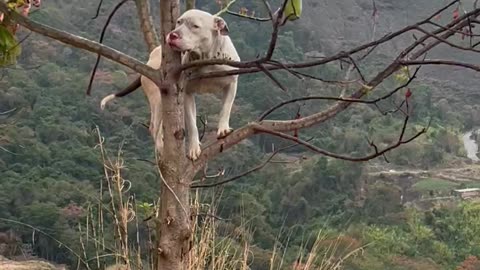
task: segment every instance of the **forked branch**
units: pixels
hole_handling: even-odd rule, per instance
[[[272,160],[275,156],[281,152],[299,145],[301,144],[297,142],[297,143],[284,147],[280,148],[276,150],[264,161],[258,165],[246,171],[236,175],[228,179],[211,183],[199,184],[195,184],[191,185],[191,188],[209,188],[218,186],[226,184],[237,180],[242,178],[263,168],[267,165],[271,163]],[[304,142],[308,143],[310,139]]]
[[[140,24],[144,37],[145,41],[150,52],[160,44],[153,22],[150,10],[150,5],[149,0],[135,0],[138,15],[140,20]]]
[[[409,115],[406,115],[399,137],[397,142],[381,150],[379,150],[377,146],[371,142],[370,144],[374,150],[374,152],[368,155],[359,157],[352,157],[354,156],[336,154],[320,148],[316,146],[298,138],[281,132],[270,130],[260,126],[256,126],[255,129],[259,132],[274,135],[274,136],[289,140],[297,143],[318,154],[337,159],[356,162],[366,161],[382,156],[386,153],[404,144],[406,144],[414,140],[427,131],[428,127],[424,128],[409,138],[405,138],[405,133],[409,119]]]
[[[251,123],[235,131],[227,137],[210,144],[203,150],[199,159],[193,163],[188,172],[193,174],[202,167],[206,160],[210,160],[220,153],[237,144],[241,141],[255,134],[266,133],[301,143],[295,137],[282,133],[284,132],[302,129],[325,122],[345,110],[353,104],[360,103],[375,103],[382,99],[388,98],[405,86],[400,87],[378,99],[372,100],[362,100],[366,95],[372,91],[386,79],[406,65],[423,64],[454,64],[444,61],[416,60],[425,56],[425,54],[457,33],[462,29],[469,26],[472,20],[477,18],[480,14],[480,9],[475,9],[461,16],[442,27],[434,30],[418,38],[409,46],[399,53],[395,60],[388,65],[365,84],[347,97],[338,98],[318,97],[324,99],[336,100],[337,102],[324,110],[295,120],[274,121],[263,120]],[[459,1],[454,1],[435,12],[426,19],[383,37],[350,50],[341,52],[329,57],[300,63],[276,64],[264,64],[263,67],[268,70],[293,69],[317,66],[337,60],[351,60],[353,55],[378,46],[411,31],[417,31],[419,26],[426,24],[433,18]],[[213,64],[226,64],[239,69],[225,72],[210,73],[200,77],[213,77],[237,74],[251,73],[261,71],[257,60],[249,62],[235,62],[215,59],[217,60],[198,61],[181,67],[182,70],[187,68]],[[373,158],[416,138],[426,131],[423,130],[413,137],[406,139],[402,136],[396,144],[382,150],[376,149],[374,153],[365,157],[351,158],[324,151],[315,147],[308,148],[332,157],[356,161],[361,161]],[[462,66],[476,70],[476,66],[463,64]],[[415,75],[410,78],[409,83],[414,79]],[[461,66],[457,62],[455,65]]]
[[[135,71],[147,77],[153,81],[160,82],[157,78],[155,70],[138,60],[132,57],[110,47],[73,34],[50,27],[34,21],[28,18],[22,16],[13,10],[9,9],[7,5],[4,1],[0,1],[0,12],[5,14],[17,23],[30,30],[71,46],[97,54],[99,54],[106,58],[130,68]]]

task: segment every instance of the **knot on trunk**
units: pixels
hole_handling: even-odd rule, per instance
[[[183,140],[185,137],[185,129],[182,128],[180,129],[176,131],[175,130],[174,137],[178,140]]]
[[[160,87],[160,91],[162,95],[168,95],[170,91],[171,87],[172,89],[171,85],[164,83],[162,83]]]

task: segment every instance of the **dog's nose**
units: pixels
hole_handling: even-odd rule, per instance
[[[174,41],[180,38],[178,34],[174,32],[173,32],[169,34],[169,39],[172,41]]]

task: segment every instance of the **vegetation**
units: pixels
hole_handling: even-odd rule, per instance
[[[410,125],[419,130],[429,122],[431,126],[425,135],[388,153],[381,157],[367,163],[355,163],[313,155],[297,146],[276,155],[268,166],[226,185],[207,190],[196,189],[193,203],[196,231],[189,270],[206,269],[208,265],[216,265],[216,269],[275,269],[290,269],[295,262],[307,269],[333,269],[338,265],[350,270],[403,269],[471,269],[480,263],[480,205],[476,203],[453,203],[423,211],[401,205],[401,185],[370,180],[368,173],[378,167],[390,168],[433,169],[465,161],[460,133],[479,125],[478,106],[468,99],[462,99],[456,108],[450,100],[458,89],[445,87],[445,99],[437,95],[438,85],[419,80],[410,85],[414,92],[410,105],[414,110]],[[154,222],[150,218],[157,206],[159,183],[152,142],[145,125],[149,119],[145,98],[140,91],[109,105],[104,112],[99,109],[99,98],[124,86],[136,75],[117,64],[103,62],[96,77],[92,97],[85,97],[84,93],[95,57],[33,34],[22,43],[17,63],[0,68],[0,112],[9,112],[0,116],[0,231],[14,230],[16,238],[4,245],[5,256],[21,258],[22,251],[54,262],[71,266],[86,264],[93,270],[128,258],[135,267],[153,265],[150,251],[154,242]],[[394,142],[403,123],[403,117],[394,114],[382,115],[375,106],[359,105],[322,124],[321,128],[302,130],[301,137],[312,138],[311,143],[335,153],[350,153],[360,156],[372,152],[366,137],[383,147]],[[338,88],[315,80],[305,80],[299,83],[284,71],[277,79],[289,89],[287,93],[273,86],[268,77],[261,75],[241,76],[233,116],[235,128],[244,125],[278,102],[297,96],[338,94]],[[91,21],[98,1],[86,0],[80,5],[74,1],[45,1],[41,9],[30,15],[34,19],[96,40],[106,17],[104,10],[110,10],[115,3],[106,3],[99,18]],[[277,148],[288,144],[274,137],[259,135],[234,148],[231,153],[209,163],[208,175],[227,169],[219,180],[225,180],[261,163]],[[133,7],[119,10],[104,43],[145,60],[146,48],[138,31],[138,20],[131,14]],[[232,37],[243,59],[253,59],[269,45],[264,39],[271,33],[271,26],[231,16],[228,21]],[[315,40],[306,28],[301,28],[301,20],[285,25],[280,34],[275,57],[284,61],[305,60]],[[331,104],[321,100],[290,105],[271,115],[271,119],[293,119],[297,111],[306,116]],[[446,191],[458,185],[439,179],[425,179],[411,185],[415,191]],[[212,122],[219,109],[217,96],[199,97],[198,114]],[[337,65],[325,65],[308,70],[328,80],[336,80],[344,71]],[[374,54],[362,67],[364,73],[370,75],[377,71],[377,63],[389,57]],[[244,1],[240,4],[250,10],[263,10],[262,1]],[[198,1],[197,7],[215,12],[219,7],[212,1]],[[400,85],[398,81],[391,79],[381,90]],[[395,101],[403,100],[403,92],[395,96]],[[215,125],[208,124],[207,131]]]
[[[428,178],[430,179],[425,179],[420,181],[413,185],[413,188],[418,191],[422,192],[433,191],[448,191],[455,187],[459,185],[458,183],[440,179],[432,179]]]

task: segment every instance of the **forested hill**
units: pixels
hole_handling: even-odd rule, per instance
[[[372,16],[374,12],[372,1],[368,0],[349,0],[343,1],[326,0],[322,1],[306,1],[305,17],[295,24],[308,32],[298,37],[298,41],[302,40],[302,47],[307,51],[318,51],[327,55],[359,45],[372,40]],[[466,104],[475,105],[480,97],[477,93],[479,75],[475,72],[467,71],[461,68],[443,67],[425,67],[420,74],[426,75],[419,78],[427,82],[438,90],[433,92],[433,96],[438,99],[447,98],[453,106],[462,107]],[[424,1],[406,0],[404,1],[375,1],[377,22],[373,37],[378,38],[424,19],[447,3],[449,1]],[[379,47],[374,59],[375,63],[379,63],[390,60],[414,39],[411,35],[404,35],[400,38]],[[480,59],[479,54],[459,51],[451,48],[447,45],[443,44],[429,54],[428,58],[456,59],[471,63],[477,63]],[[452,18],[453,14],[445,14],[434,20],[438,22],[446,22]],[[470,8],[475,0],[461,1],[465,9]],[[458,37],[459,44],[468,44],[468,40],[460,41],[460,34]],[[309,36],[305,40],[305,35]]]
[[[332,240],[342,233],[356,243],[380,242],[362,257],[351,262],[348,269],[451,269],[470,255],[478,255],[479,237],[480,223],[472,213],[479,210],[469,205],[419,216],[402,208],[398,188],[389,184],[365,185],[366,173],[373,165],[421,169],[426,169],[464,163],[466,158],[459,134],[463,131],[479,125],[477,74],[452,68],[424,68],[412,86],[413,128],[419,129],[431,121],[429,132],[414,141],[387,154],[388,164],[381,158],[365,163],[353,163],[316,156],[298,147],[290,149],[274,163],[225,187],[217,214],[226,220],[221,221],[224,231],[233,231],[246,221],[253,232],[254,269],[263,270],[278,236],[290,229],[287,239],[293,250],[286,253],[287,261],[294,260],[307,235],[323,228]],[[11,221],[23,222],[43,231],[80,252],[78,221],[85,216],[72,214],[71,209],[85,209],[98,200],[97,191],[104,176],[97,125],[110,157],[122,156],[124,163],[123,176],[131,182],[131,192],[139,203],[154,203],[158,195],[159,182],[156,169],[150,164],[154,160],[152,143],[145,126],[149,119],[147,102],[141,91],[114,101],[101,112],[99,104],[101,98],[126,86],[136,74],[108,61],[102,61],[96,76],[92,96],[84,95],[96,56],[32,34],[22,44],[22,53],[17,65],[0,69],[0,112],[13,111],[0,117],[0,219],[0,231],[14,229],[24,243],[32,244],[34,254],[53,261],[75,265],[76,259],[67,249],[53,240]],[[286,61],[299,61],[349,49],[413,23],[442,6],[447,1],[415,0],[376,0],[378,20],[374,37],[372,31],[373,2],[369,0],[305,0],[302,18],[282,28],[274,58]],[[300,135],[305,138],[313,137],[312,143],[332,152],[359,156],[372,152],[367,139],[372,139],[381,147],[395,142],[404,118],[394,115],[383,116],[375,107],[359,105],[320,126],[311,128]],[[231,122],[232,128],[238,128],[281,101],[305,95],[339,95],[340,87],[315,80],[299,80],[287,72],[278,72],[276,76],[289,91],[282,91],[262,74],[241,76]],[[119,1],[104,0],[99,16],[94,20],[98,0],[44,0],[41,9],[30,14],[32,19],[97,41],[109,13]],[[116,14],[106,34],[105,44],[145,61],[148,54],[140,34],[134,2],[129,0]],[[272,146],[283,142],[267,136],[258,136],[234,148],[209,166],[212,173],[224,166],[229,177],[260,164]],[[264,52],[269,42],[271,24],[252,21],[224,14],[233,40],[243,61],[253,59]],[[412,40],[410,35],[382,46],[359,66],[367,77],[375,73]],[[207,133],[214,130],[221,102],[217,96],[199,96],[198,115],[208,119]],[[271,118],[292,119],[299,110],[303,114],[318,111],[331,103],[322,100],[289,105]],[[310,73],[328,80],[344,79],[346,70],[337,63],[309,69]],[[243,6],[261,16],[267,16],[262,1],[241,0],[231,8],[237,12]],[[432,57],[457,57],[445,45],[432,52]],[[197,1],[200,9],[216,12],[218,7],[213,0]],[[388,80],[373,97],[396,85]],[[480,60],[465,53],[463,59],[473,62]],[[153,5],[154,19],[158,23],[158,6]],[[29,32],[23,29],[19,35],[23,37]],[[401,101],[403,91],[396,98]],[[461,3],[472,5],[470,0]]]

